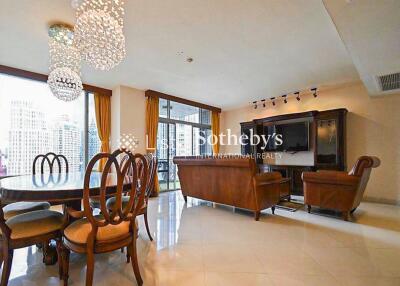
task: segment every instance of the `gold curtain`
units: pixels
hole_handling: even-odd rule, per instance
[[[217,154],[219,153],[220,145],[219,139],[220,129],[220,113],[216,111],[212,111],[211,125],[211,129],[213,137],[217,136],[218,140],[212,145],[213,153],[213,154]]]
[[[159,98],[155,96],[148,96],[146,100],[146,126],[147,148],[147,152],[156,154],[157,138],[158,123],[159,113]],[[151,196],[158,196],[160,190],[157,172],[155,172],[154,183],[154,188]]]
[[[104,95],[97,93],[94,94],[95,107],[96,121],[97,125],[98,133],[101,143],[101,147],[100,152],[104,152],[109,153],[110,151],[110,145],[109,140],[110,142],[111,124],[111,97],[107,95]],[[105,165],[106,159],[104,159],[99,162],[99,170],[102,171]]]

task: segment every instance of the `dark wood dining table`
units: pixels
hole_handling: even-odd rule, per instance
[[[64,204],[69,206],[73,206],[76,210],[81,210],[81,201],[83,197],[84,176],[85,172],[74,172],[70,173],[41,174],[31,175],[26,175],[4,178],[0,182],[1,199],[3,203],[7,203],[23,201],[28,201],[32,202],[39,201],[46,201],[52,204]],[[101,172],[94,172],[91,174],[89,186],[91,196],[99,195],[101,182]],[[107,194],[111,195],[116,192],[117,179],[116,174],[110,173],[107,179]]]
[[[8,203],[26,201],[32,202],[39,201],[47,201],[54,205],[61,204],[71,207],[77,210],[81,210],[81,204],[83,196],[84,182],[85,172],[73,172],[71,173],[39,174],[33,175],[25,175],[3,178],[0,182],[1,203]],[[94,197],[100,194],[101,179],[102,173],[98,172],[92,172],[89,185],[90,195]],[[107,178],[107,195],[111,195],[116,192],[117,178],[116,174],[110,173]],[[52,257],[47,260],[46,264],[54,264],[56,261],[56,257]],[[130,184],[127,179],[126,186]]]

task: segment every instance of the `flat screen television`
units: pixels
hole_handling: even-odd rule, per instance
[[[264,151],[288,152],[309,151],[309,122],[295,122],[297,123],[279,124],[269,126],[265,126],[264,131],[265,135],[282,134],[282,144],[279,145],[277,141],[272,138],[270,140]]]

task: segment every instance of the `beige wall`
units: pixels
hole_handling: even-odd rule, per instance
[[[114,87],[111,103],[112,118],[111,123],[112,127],[111,138],[111,145],[113,150],[119,147],[119,143],[120,135],[125,134],[132,134],[135,138],[139,140],[139,145],[135,152],[145,153],[146,149],[145,124],[145,91],[123,86]]]
[[[379,157],[382,162],[381,166],[373,171],[366,193],[366,199],[395,203],[400,203],[400,94],[377,97],[370,97],[362,84],[358,82],[339,86],[321,91],[316,99],[309,95],[304,96],[299,103],[292,97],[287,105],[280,101],[276,107],[264,109],[260,107],[255,111],[253,107],[248,107],[222,112],[221,119],[221,132],[225,132],[229,127],[233,134],[240,134],[240,122],[249,121],[256,118],[260,118],[282,114],[315,110],[324,110],[344,107],[348,109],[347,126],[347,164],[349,169],[360,155],[374,155]],[[221,151],[228,153],[240,153],[240,146],[221,146]]]

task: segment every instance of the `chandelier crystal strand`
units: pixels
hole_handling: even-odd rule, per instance
[[[48,81],[49,86],[54,96],[64,101],[71,101],[76,99],[82,94],[83,86],[80,76],[80,64],[81,60],[79,51],[74,45],[73,40],[74,34],[72,30],[69,26],[61,25],[52,25],[49,30],[50,70]]]
[[[108,71],[118,65],[124,59],[126,54],[125,41],[125,37],[123,33],[124,1],[118,0],[82,0],[77,10],[77,20],[75,26],[75,33],[74,40],[84,60],[91,66],[96,69]]]

